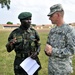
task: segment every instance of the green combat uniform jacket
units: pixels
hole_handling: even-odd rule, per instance
[[[72,68],[72,62],[71,58],[72,56],[75,52],[75,37],[74,32],[72,28],[73,27],[68,26],[70,25],[64,24],[61,26],[56,26],[50,30],[49,36],[48,37],[47,44],[51,45],[52,47],[52,54],[53,55],[49,56],[49,62],[48,66],[49,70],[48,68],[49,72],[49,75],[68,75],[73,71]]]
[[[24,30],[23,27],[20,26],[20,27],[12,31],[10,35],[9,34],[8,42],[6,46],[8,52],[12,52],[10,51],[14,50],[16,54],[14,64],[14,69],[15,75],[29,75],[27,74],[26,73],[20,66],[20,63],[25,59],[31,55],[32,53],[37,52],[39,55],[40,49],[40,39],[38,33],[32,28],[27,29],[29,30]],[[17,40],[15,44],[11,45],[9,45],[10,41],[14,38],[16,38],[16,40]],[[33,59],[35,59],[40,66],[41,66],[38,56],[37,56]],[[41,67],[37,70],[38,71]]]

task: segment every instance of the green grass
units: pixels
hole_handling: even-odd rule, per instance
[[[10,33],[10,31],[0,31],[0,75],[14,75],[13,66],[15,54],[15,52],[13,51],[9,53],[7,52],[5,46],[7,42],[7,39]],[[41,40],[41,51],[39,55],[39,59],[40,59],[42,65],[42,69],[39,71],[39,75],[48,75],[48,72],[47,74],[48,70],[47,68],[48,64],[48,57],[44,54],[44,50],[47,38],[48,32],[44,32],[43,34],[43,32],[39,32],[39,33]],[[75,75],[75,57],[74,55],[73,61],[74,73],[71,75]]]

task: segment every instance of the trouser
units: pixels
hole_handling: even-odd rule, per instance
[[[29,75],[24,71],[26,70],[24,70],[20,67],[20,63],[26,58],[22,59],[24,58],[20,58],[16,57],[14,63],[14,71],[15,75]],[[38,71],[40,70],[38,70],[32,75],[38,75]]]
[[[70,75],[70,73],[55,73],[49,72],[48,75]]]
[[[18,72],[15,73],[15,75],[28,75],[25,71],[23,72],[22,70],[22,73]],[[32,75],[38,75],[38,71],[37,71]]]
[[[15,75],[29,75],[27,74],[21,74],[15,73]],[[38,75],[38,73],[34,73],[33,75]]]
[[[63,58],[55,57],[51,57],[49,58],[48,67],[48,75],[71,75],[71,74],[73,70],[71,60],[68,58]]]
[[[24,71],[26,70],[24,70],[19,66],[15,65],[14,70],[15,75],[29,75]],[[34,75],[38,75],[38,70],[33,74]]]

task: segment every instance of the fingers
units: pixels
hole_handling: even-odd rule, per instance
[[[16,38],[14,38],[10,40],[10,44],[13,44],[17,41]]]
[[[15,37],[13,40],[13,44],[14,43],[17,41]]]
[[[37,57],[37,52],[33,53],[32,53],[30,57],[34,59]]]
[[[52,53],[52,46],[48,44],[46,44],[45,51],[48,55],[51,55]]]
[[[47,54],[50,55],[51,55],[51,52],[50,51],[46,51]]]

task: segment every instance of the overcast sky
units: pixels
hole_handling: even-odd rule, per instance
[[[48,17],[47,18],[47,14],[48,14],[50,10],[50,6],[51,6],[58,3],[62,4],[63,7],[65,11],[64,20],[66,23],[70,23],[75,22],[75,0],[11,0],[10,8],[8,11],[6,7],[2,9],[1,7],[0,10],[0,24],[5,24],[9,21],[13,22],[15,24],[20,23],[19,18],[18,20],[18,15],[22,12],[26,12],[27,11],[32,13],[32,23],[35,24],[39,25],[42,24],[50,24],[51,23]]]

